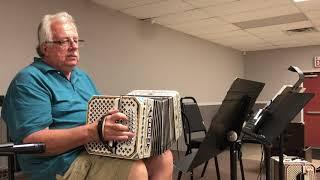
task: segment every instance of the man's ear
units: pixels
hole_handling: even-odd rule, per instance
[[[46,48],[48,48],[46,44],[44,43],[40,45],[40,49],[43,55],[46,56],[48,52],[48,49]]]

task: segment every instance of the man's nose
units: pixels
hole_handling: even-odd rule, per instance
[[[78,43],[76,41],[72,40],[70,40],[69,43],[69,48],[72,49],[78,49]]]

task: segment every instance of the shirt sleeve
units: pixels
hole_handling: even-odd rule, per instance
[[[10,132],[13,132],[10,137],[16,142],[21,142],[27,136],[35,132],[49,127],[52,122],[51,107],[50,95],[48,91],[40,85],[35,82],[23,82],[16,80],[13,84],[11,88],[11,93],[7,94],[8,107],[6,107],[6,114],[8,127],[10,128]]]

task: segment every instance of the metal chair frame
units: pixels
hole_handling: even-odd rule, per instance
[[[10,146],[14,146],[14,144],[12,143],[7,143],[5,144],[0,144],[0,156],[7,156],[8,158],[8,171],[7,169],[8,175],[8,180],[14,180],[15,178],[15,172],[19,170],[18,166],[19,168],[18,162],[16,159],[16,155],[19,154],[28,154],[41,153],[45,151],[45,146],[43,143],[29,144],[18,144],[21,145],[34,145],[38,147],[34,148],[29,148],[27,147],[23,149],[21,149],[17,151],[13,148],[8,148],[8,144]],[[4,95],[0,96],[0,107],[2,107],[4,100]],[[8,128],[7,129],[7,142],[11,142]]]
[[[191,153],[193,148],[194,149],[198,149],[200,145],[204,138],[202,138],[192,139],[192,133],[200,132],[204,132],[204,136],[207,132],[200,112],[199,110],[199,115],[198,126],[193,129],[191,129],[191,120],[187,115],[185,111],[185,107],[184,100],[192,100],[192,104],[193,102],[198,108],[197,102],[194,97],[184,97],[180,100],[183,126],[183,130],[185,143],[187,145],[187,149],[185,155],[187,155]],[[215,162],[215,166],[217,175],[217,179],[220,180],[220,174],[217,156],[214,157]],[[208,161],[206,161],[201,174],[201,177],[203,177],[207,167],[208,163]],[[182,175],[182,171],[179,171],[178,178],[178,180],[180,180]],[[193,169],[190,173],[190,179],[193,180]]]

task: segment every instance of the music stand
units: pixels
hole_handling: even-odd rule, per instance
[[[279,174],[280,180],[284,179],[284,174],[283,170],[284,166],[283,161],[283,150],[282,148],[283,138],[282,134],[290,122],[302,109],[311,99],[315,95],[311,93],[304,93],[304,88],[300,87],[304,79],[304,74],[298,67],[294,66],[290,66],[288,70],[295,72],[300,76],[296,83],[292,86],[285,85],[275,96],[270,103],[263,109],[254,117],[253,121],[255,121],[255,126],[252,126],[252,130],[244,127],[242,131],[245,134],[249,135],[263,144],[266,150],[270,149],[272,142],[275,138],[280,137],[279,148],[280,146],[279,158],[280,162],[279,169]],[[270,178],[270,163],[269,161],[270,157],[270,153],[266,152],[265,160],[266,170],[266,179],[269,180]]]
[[[264,87],[264,83],[253,81],[237,78],[233,83],[227,93],[218,111],[213,118],[209,129],[204,140],[197,151],[194,152],[175,162],[176,167],[183,172],[188,172],[217,155],[226,149],[227,147],[232,146],[233,142],[228,141],[228,133],[231,132],[240,133],[243,123],[249,116],[248,116],[258,96]],[[233,168],[232,172],[237,171],[231,165],[231,168]],[[235,160],[231,157],[230,162]],[[235,164],[233,162],[229,164]]]
[[[266,107],[261,115],[260,122],[253,132],[248,132],[247,130],[243,130],[243,133],[248,135],[254,138],[259,141],[264,145],[268,147],[272,146],[272,142],[276,138],[280,136],[280,155],[279,175],[280,179],[284,179],[283,169],[284,165],[283,165],[282,134],[290,122],[302,109],[311,99],[315,95],[311,93],[301,93],[297,91],[285,91],[277,96],[270,104],[270,105]],[[268,180],[270,176],[268,171],[269,167],[267,167],[266,176]],[[288,86],[287,89],[291,89]],[[266,166],[269,166],[267,163]]]

